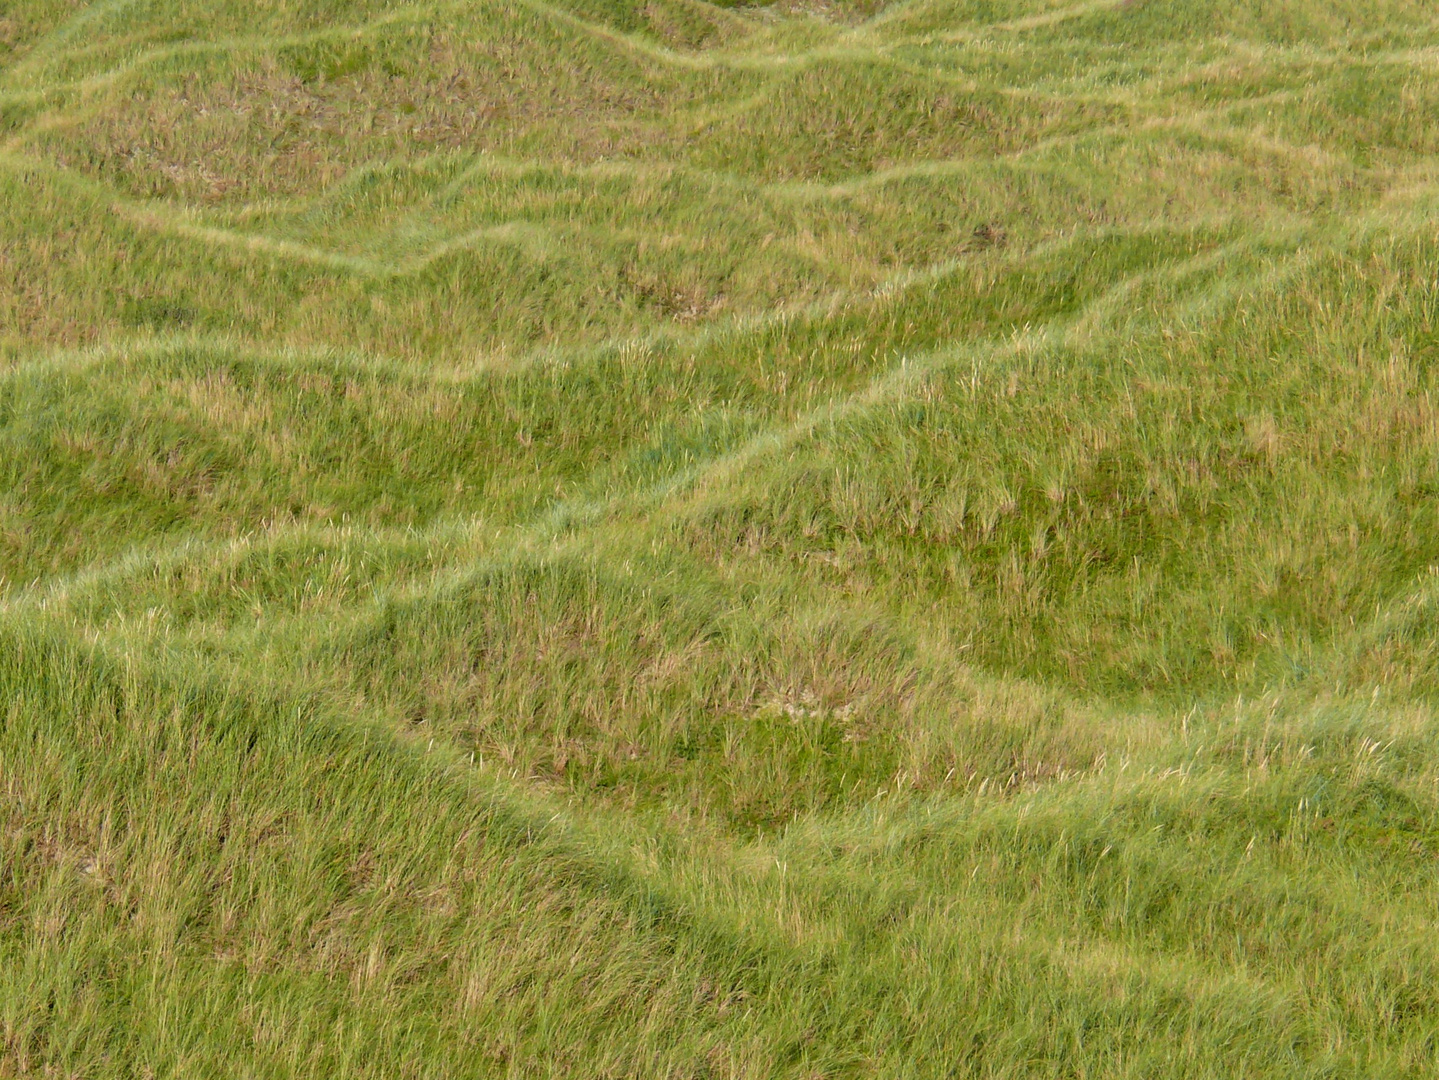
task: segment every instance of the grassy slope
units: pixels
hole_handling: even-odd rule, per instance
[[[688,0],[420,4],[20,0],[0,23],[0,1076],[1431,1076],[1439,1065],[1439,955],[1432,932],[1439,836],[1439,622],[1439,241],[1434,233],[1438,18],[1416,2],[927,0],[818,10],[730,9]]]

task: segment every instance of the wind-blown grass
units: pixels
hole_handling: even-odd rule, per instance
[[[1438,1065],[1433,863],[1439,849],[1435,568],[1439,562],[1439,250],[1433,226],[1437,16],[1423,3],[903,0],[887,4],[718,7],[696,0],[369,4],[20,1],[0,23],[0,1076],[1431,1076]]]

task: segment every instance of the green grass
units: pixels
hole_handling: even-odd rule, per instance
[[[1421,0],[953,0],[718,6],[695,0],[500,0],[479,4],[352,0],[20,0],[0,10],[0,1077],[1187,1078],[1432,1077],[1439,1069],[1439,720],[1439,14]]]

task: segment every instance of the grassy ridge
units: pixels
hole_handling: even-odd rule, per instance
[[[687,0],[469,5],[24,3],[0,16],[0,997],[0,1076],[1428,1076],[1436,1069],[1432,866],[1439,849],[1434,598],[1439,247],[1432,229],[1436,19],[1424,4],[919,1],[851,7],[725,8]]]

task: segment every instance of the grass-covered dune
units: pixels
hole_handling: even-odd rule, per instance
[[[933,0],[738,7],[687,0],[11,0],[0,7],[0,1077],[1421,1078],[1439,1071],[1439,14],[1429,0]]]

